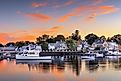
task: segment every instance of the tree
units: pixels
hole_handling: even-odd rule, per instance
[[[121,34],[116,34],[118,35],[114,35],[114,36],[110,38],[110,41],[112,41],[112,40],[118,44],[120,44],[121,46]]]
[[[16,48],[17,47],[21,47],[25,45],[25,42],[23,41],[19,41],[15,43]]]
[[[24,45],[26,45],[33,44],[34,46],[34,42],[26,41],[25,40]]]
[[[38,36],[40,37],[36,38],[36,42],[37,44],[41,44],[42,38],[43,37]]]
[[[81,36],[79,34],[79,30],[75,30],[75,33],[72,33],[72,39],[77,41],[80,40],[81,40]]]
[[[14,42],[10,42],[5,45],[6,47],[15,46],[15,43]]]
[[[46,42],[51,43],[55,43],[56,42],[54,38],[53,37],[52,35],[51,38],[47,39]]]
[[[77,46],[76,42],[72,39],[68,39],[70,40],[66,40],[67,47],[70,49],[71,49],[75,50]]]
[[[0,47],[4,47],[4,45],[0,43]]]
[[[91,45],[98,39],[100,38],[96,35],[92,33],[90,35],[89,33],[86,37],[85,35],[85,40],[87,41],[89,45]]]
[[[106,37],[104,35],[100,37],[101,40],[106,41]]]
[[[41,43],[42,50],[48,50],[48,43],[44,41]]]
[[[55,37],[55,41],[65,41],[65,39],[64,35],[57,35],[57,37]]]
[[[43,41],[47,41],[45,40],[49,39],[49,35],[44,34],[43,36],[42,34],[42,37]]]
[[[40,35],[37,39],[36,37],[36,43],[39,44],[43,43],[43,41],[47,41],[49,39],[49,35],[44,34],[44,36],[43,34],[41,38]]]

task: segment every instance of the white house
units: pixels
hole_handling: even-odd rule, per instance
[[[55,50],[55,44],[57,43],[49,43],[48,45],[48,49],[51,50]]]
[[[63,50],[68,49],[66,42],[60,41],[56,41],[55,45],[55,49],[59,50]]]
[[[116,42],[108,42],[108,49],[111,50],[119,50],[119,46],[120,45],[116,44]]]

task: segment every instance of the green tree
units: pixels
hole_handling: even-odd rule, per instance
[[[86,37],[85,35],[85,40],[87,41],[89,45],[91,45],[98,39],[100,38],[96,35],[92,33],[90,35],[89,33]]]
[[[106,37],[104,35],[100,37],[101,40],[106,41]]]
[[[25,45],[25,42],[23,41],[17,41],[15,44],[16,47],[21,47]]]
[[[4,45],[0,43],[0,47],[4,47]]]
[[[47,41],[49,39],[49,35],[44,34],[43,36],[42,34],[42,38],[40,35],[37,39],[36,37],[36,43],[39,44],[43,43],[43,41]]]
[[[77,41],[81,40],[81,36],[79,34],[79,30],[75,30],[75,33],[72,33],[72,39]]]
[[[55,37],[55,41],[65,41],[65,39],[64,35],[57,35],[57,37]]]
[[[110,38],[110,41],[114,40],[113,41],[113,42],[117,42],[116,43],[121,45],[121,34],[116,34],[118,35],[114,35],[114,36]]]
[[[14,42],[10,42],[5,45],[6,47],[15,46],[15,43]]]
[[[48,43],[44,41],[41,43],[42,50],[48,50]]]
[[[56,43],[55,38],[54,39],[52,35],[51,38],[47,39],[46,42],[51,43],[55,43],[55,41]]]
[[[32,45],[36,44],[34,42],[26,41],[25,40],[24,45],[34,44]]]
[[[42,37],[43,41],[47,41],[45,40],[49,39],[49,35],[44,34],[43,36],[42,34]]]
[[[69,49],[71,49],[75,50],[77,46],[76,41],[72,39],[68,39],[70,40],[66,40],[66,43]]]

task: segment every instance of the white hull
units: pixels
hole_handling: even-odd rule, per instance
[[[99,58],[103,58],[105,56],[102,54],[96,54],[96,57]]]
[[[48,60],[52,59],[51,56],[40,56],[42,57],[36,56],[24,56],[16,54],[16,59],[19,60]]]
[[[95,57],[93,56],[81,56],[81,59],[84,59],[95,60]]]
[[[52,63],[52,60],[16,60],[16,64],[22,63],[25,64],[34,64],[47,63]]]

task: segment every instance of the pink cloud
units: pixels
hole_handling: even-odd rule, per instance
[[[30,18],[35,21],[48,21],[52,19],[52,17],[48,15],[44,14],[36,13],[28,13],[24,15]]]
[[[60,4],[56,3],[52,5],[52,6],[56,8],[64,7],[69,6],[75,3],[73,0],[70,0],[61,4],[59,3]]]
[[[40,28],[36,29],[36,28],[31,29],[31,32],[36,32],[36,35],[40,35],[47,34],[51,35],[56,34],[64,29],[64,27],[62,26],[53,26],[55,27],[48,28],[44,29],[46,28]]]
[[[48,15],[40,13],[25,13],[19,10],[17,10],[16,13],[24,16],[29,18],[34,21],[40,21],[38,22],[43,21],[48,21],[52,19],[52,17]]]
[[[60,22],[64,22],[68,20],[69,18],[77,16],[81,16],[81,15],[85,18],[90,20],[95,19],[96,19],[96,17],[101,15],[110,14],[118,11],[119,9],[114,6],[108,5],[102,6],[98,6],[89,5],[85,6],[80,6],[74,9],[70,12],[66,14],[65,15],[60,17],[58,20]]]
[[[103,3],[103,2],[107,0],[86,0],[93,3],[91,4],[94,5],[95,5]]]
[[[16,39],[8,33],[0,33],[0,43],[6,43],[8,41],[12,41]]]
[[[41,3],[33,2],[31,6],[35,8],[40,7],[48,6],[48,3],[47,2]]]

